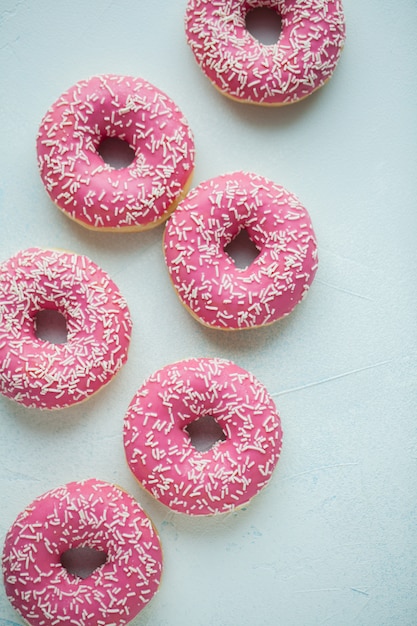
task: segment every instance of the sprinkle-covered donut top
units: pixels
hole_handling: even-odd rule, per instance
[[[166,262],[172,282],[180,299],[198,320],[206,325],[220,329],[237,329],[252,328],[271,323],[291,312],[305,295],[315,275],[318,265],[316,240],[309,215],[296,196],[272,181],[253,173],[233,172],[203,182],[189,193],[168,221],[165,232],[164,247]],[[238,268],[225,249],[244,228],[260,253],[246,269]]]
[[[265,387],[250,373],[230,361],[217,358],[190,359],[167,366],[153,374],[141,387],[133,399],[125,416],[124,443],[128,463],[132,472],[145,489],[164,504],[178,512],[194,515],[207,515],[227,512],[245,504],[267,484],[277,463],[282,443],[282,433],[280,421],[274,402]],[[186,430],[191,423],[205,416],[213,418],[222,429],[225,437],[214,444],[209,450],[201,451],[195,448]]]
[[[155,226],[167,217],[188,188],[194,165],[194,144],[191,131],[181,111],[167,95],[142,78],[106,74],[80,81],[63,94],[48,110],[42,121],[37,139],[38,162],[42,179],[50,197],[67,215],[86,227],[104,230],[141,230]],[[128,143],[136,154],[130,166],[117,169],[105,162],[99,153],[100,142],[109,137],[115,137]]]
[[[304,98],[320,87],[330,78],[338,62],[345,38],[345,23],[341,0],[258,0],[188,0],[185,23],[187,40],[198,63],[206,75],[221,92],[236,100],[267,105],[280,105],[295,102]],[[282,29],[278,42],[273,45],[263,45],[248,32],[245,21],[248,11],[261,6],[275,10],[281,18]]]
[[[127,304],[117,287],[107,274],[86,256],[50,249],[31,248],[20,252],[0,265],[0,393],[26,406],[44,409],[58,409],[83,401],[109,382],[127,360],[132,324]],[[36,318],[39,311],[53,309],[62,314],[66,322],[68,340],[64,343],[54,343],[40,339],[36,336]]]
[[[68,484],[54,489],[37,498],[18,516],[6,536],[2,560],[5,589],[11,603],[31,626],[52,626],[65,623],[74,626],[122,626],[130,622],[151,599],[158,589],[162,568],[162,555],[159,541],[150,521],[136,501],[124,491],[103,481],[90,479]],[[86,547],[104,553],[106,561],[85,579],[69,572],[62,563],[62,557],[67,551]]]

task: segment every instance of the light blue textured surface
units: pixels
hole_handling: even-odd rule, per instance
[[[417,552],[416,508],[417,470],[416,400],[417,396],[417,243],[417,125],[416,121],[417,11],[415,0],[345,0],[348,38],[339,66],[328,85],[300,104],[274,110],[236,104],[219,95],[203,76],[185,42],[183,26],[185,0],[58,1],[0,0],[0,253],[2,260],[28,246],[52,246],[86,254],[110,273],[129,302],[135,325],[128,364],[109,386],[85,404],[54,414],[29,411],[0,397],[0,542],[18,513],[38,495],[59,484],[92,476],[120,484],[141,501],[160,533],[165,559],[165,572],[159,593],[133,624],[139,626],[414,626],[417,622],[416,572]],[[271,178],[297,194],[309,210],[319,242],[320,270],[307,298],[289,318],[266,329],[242,334],[224,334],[202,328],[180,305],[170,285],[161,250],[163,227],[141,234],[103,234],[86,231],[63,216],[48,199],[37,172],[35,138],[41,118],[51,103],[78,79],[104,72],[139,75],[154,83],[178,103],[195,133],[197,155],[193,184],[226,171],[249,169]],[[163,365],[189,356],[223,356],[252,371],[273,394],[282,418],[284,434],[283,454],[269,487],[244,509],[225,517],[195,520],[173,514],[144,494],[131,476],[125,462],[121,433],[123,414],[142,380]],[[0,587],[0,615],[13,620],[16,616]]]

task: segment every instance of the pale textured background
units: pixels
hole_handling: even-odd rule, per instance
[[[414,626],[417,622],[416,566],[417,420],[416,242],[417,96],[415,69],[417,62],[417,8],[415,0],[345,0],[348,40],[332,82],[302,103],[274,111],[234,103],[219,95],[200,72],[185,42],[183,23],[185,0],[64,1],[0,0],[0,236],[2,260],[29,246],[60,247],[87,254],[113,277],[130,304],[135,329],[128,363],[117,378],[96,397],[81,406],[50,414],[26,409],[0,397],[0,541],[22,508],[38,495],[61,483],[92,476],[121,484],[141,502],[159,530],[165,557],[165,571],[160,591],[133,624],[139,626]],[[297,194],[309,210],[319,242],[320,268],[308,297],[288,319],[262,330],[232,335],[204,329],[184,311],[170,285],[161,250],[163,226],[146,233],[120,235],[89,232],[67,219],[49,201],[36,170],[35,138],[39,123],[48,106],[78,79],[105,72],[140,75],[168,93],[183,110],[195,134],[197,155],[194,183],[227,171],[247,168],[271,178]],[[223,356],[252,371],[273,393],[282,419],[285,439],[281,459],[269,487],[242,511],[214,519],[190,519],[171,512],[142,492],[127,469],[122,444],[122,419],[127,406],[142,380],[162,365],[191,356]],[[0,617],[19,621],[0,588]]]

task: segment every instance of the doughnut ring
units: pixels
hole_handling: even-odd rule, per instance
[[[192,190],[180,204],[167,223],[164,238],[165,259],[172,283],[181,301],[197,320],[210,327],[229,330],[258,327],[269,324],[290,313],[303,298],[314,278],[318,264],[316,239],[308,213],[294,195],[275,183],[254,173],[235,172],[205,181]],[[224,248],[241,232],[245,230],[260,253],[246,269],[238,268]]]
[[[280,419],[273,401],[266,389],[253,375],[229,361],[217,358],[190,359],[164,367],[151,376],[136,393],[126,413],[124,425],[124,444],[128,465],[136,478],[155,498],[175,511],[192,515],[206,515],[228,512],[247,503],[268,483],[278,460],[282,443],[282,433]],[[195,448],[187,431],[191,423],[205,416],[212,416],[224,433],[224,439],[216,442],[209,450],[201,451]]]
[[[54,489],[35,499],[17,518],[7,534],[3,552],[3,573],[6,593],[12,605],[31,626],[50,626],[63,623],[79,626],[123,626],[134,618],[151,599],[158,589],[162,570],[162,555],[159,540],[150,521],[136,501],[119,487],[98,480],[90,479],[85,481],[73,482]],[[85,578],[70,573],[63,564],[63,556],[67,551],[88,548],[104,554],[105,562]]]
[[[167,95],[143,79],[108,74],[96,76],[79,82],[69,89],[51,106],[42,120],[37,139],[37,152],[41,178],[50,197],[65,214],[85,227],[105,231],[129,231],[149,229],[161,223],[174,209],[189,187],[194,165],[194,144],[191,131],[181,111]],[[99,152],[100,145],[104,139],[114,137],[127,142],[134,153],[133,163],[117,170],[105,162]]]
[[[326,83],[336,68],[345,40],[345,21],[341,0],[188,0],[185,22],[187,40],[197,62],[210,81],[225,95],[237,101],[266,105],[284,105],[302,100]],[[248,13],[258,7],[267,7],[277,12],[281,19],[282,29],[278,42],[273,45],[262,44],[248,32],[245,21]]]
[[[0,265],[0,393],[26,406],[44,409],[61,409],[85,400],[110,381],[126,361],[130,340],[132,325],[127,303],[110,277],[87,257],[67,252],[48,249],[31,248],[20,252]],[[63,343],[54,343],[40,339],[36,336],[36,322],[39,312],[52,309],[60,313],[65,319],[67,330],[67,341]]]

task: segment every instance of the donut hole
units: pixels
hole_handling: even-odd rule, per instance
[[[205,452],[209,450],[218,442],[226,440],[226,435],[221,427],[213,417],[209,415],[205,415],[200,417],[189,424],[184,429],[188,435],[193,446],[197,450],[201,452]]]
[[[247,30],[256,40],[265,45],[275,45],[279,40],[282,29],[282,22],[279,13],[274,9],[267,7],[257,7],[249,10],[245,17],[245,25]]]
[[[128,167],[134,160],[135,156],[135,152],[131,147],[128,142],[117,137],[105,137],[100,143],[97,150],[104,162],[115,169],[122,169]]]
[[[60,560],[61,564],[67,572],[79,578],[84,579],[88,578],[92,573],[106,563],[107,559],[107,553],[87,546],[83,546],[81,547],[69,549],[62,554]]]
[[[250,266],[252,262],[256,259],[259,254],[259,250],[252,241],[247,231],[243,228],[239,233],[230,243],[225,246],[224,250],[231,258],[238,269],[245,269]]]
[[[67,342],[67,324],[65,316],[55,309],[45,309],[39,311],[34,318],[35,336],[41,340],[56,344],[62,344]]]

